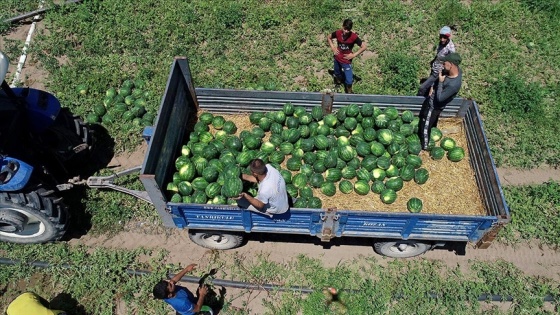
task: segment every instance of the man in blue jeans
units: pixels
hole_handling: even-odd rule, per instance
[[[354,80],[352,65],[352,60],[366,50],[367,46],[359,37],[357,33],[351,31],[354,23],[349,19],[345,19],[343,22],[342,29],[333,32],[327,36],[327,40],[331,49],[334,54],[334,69],[328,71],[334,77],[336,85],[344,83],[345,93],[353,93],[352,87]],[[354,45],[358,45],[361,48],[355,53],[352,52]],[[336,46],[333,40],[336,39]]]

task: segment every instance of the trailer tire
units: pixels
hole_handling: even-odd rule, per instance
[[[417,256],[422,254],[429,250],[431,247],[429,244],[421,242],[409,240],[397,240],[395,241],[376,242],[374,245],[374,251],[379,254],[385,256],[395,258],[408,258]]]
[[[59,240],[64,234],[68,225],[68,213],[66,208],[61,199],[53,195],[53,191],[48,191],[40,187],[38,190],[27,193],[10,193],[4,192],[0,193],[0,241],[24,244],[42,243]]]
[[[198,230],[190,231],[189,229],[189,238],[196,244],[203,247],[211,249],[217,249],[222,250],[231,249],[239,247],[243,243],[244,237],[238,234],[226,233],[219,231],[202,231]]]

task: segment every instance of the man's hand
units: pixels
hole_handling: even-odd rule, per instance
[[[334,55],[338,55],[339,53],[337,46],[334,43],[332,37],[331,39],[331,34],[328,34],[327,37],[327,41],[331,49],[332,50]]]
[[[186,273],[190,272],[196,268],[197,264],[191,264],[184,268],[171,279],[170,281],[174,283],[178,283]]]
[[[198,295],[200,297],[198,298],[203,297],[208,293],[208,287],[205,285],[204,285],[198,288]]]
[[[238,200],[243,198],[247,199],[247,194],[244,192],[241,193],[237,196],[239,197],[234,197],[231,199]]]
[[[439,74],[439,82],[443,82],[444,81],[446,77],[443,73],[443,71],[440,71]]]
[[[190,272],[195,269],[196,269],[197,264],[193,264],[195,263],[191,264],[186,267],[185,266],[185,270],[186,272]]]
[[[195,313],[198,313],[201,309],[203,305],[205,297],[208,292],[208,288],[206,285],[202,285],[204,286],[199,287],[197,291],[198,296],[198,300],[193,310],[191,310]]]
[[[356,57],[357,56],[353,53],[349,54],[344,55],[344,59],[349,60],[350,60]]]

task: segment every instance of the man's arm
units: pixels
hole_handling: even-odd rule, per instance
[[[195,264],[190,264],[181,271],[174,276],[170,281],[174,283],[176,283],[181,280],[184,275],[189,272],[190,272],[195,269],[197,265]]]
[[[196,313],[200,312],[204,302],[204,299],[208,291],[208,289],[206,285],[204,285],[198,288],[198,299],[196,304],[192,311],[192,312]]]
[[[257,179],[254,176],[246,174],[242,174],[242,179],[246,181],[252,182],[253,183],[257,183]]]
[[[443,89],[443,83],[445,80],[446,76],[441,73],[443,72],[439,72],[439,83],[437,87],[437,91],[435,95],[434,100],[439,103],[443,102],[448,99],[459,91],[460,87],[460,86],[453,85],[449,84],[446,88],[447,89]]]
[[[244,192],[243,192],[240,194],[240,198],[243,198],[247,199],[248,202],[256,208],[260,210],[262,210],[265,206],[265,204],[261,201]]]
[[[367,49],[367,46],[365,42],[362,42],[362,45],[361,45],[359,50],[354,53],[349,54],[344,56],[345,59],[349,60],[353,59],[358,56],[364,51]]]
[[[333,40],[332,39],[332,34],[328,34],[327,37],[327,41],[331,49],[336,56],[338,53],[338,49]]]

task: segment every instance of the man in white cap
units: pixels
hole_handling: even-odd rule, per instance
[[[433,85],[438,79],[439,74],[443,68],[443,58],[449,54],[455,52],[455,46],[451,39],[451,29],[449,26],[445,26],[440,29],[439,34],[439,43],[436,51],[436,55],[431,62],[431,73],[427,80],[422,83],[418,91],[417,96],[427,96],[430,89]]]

